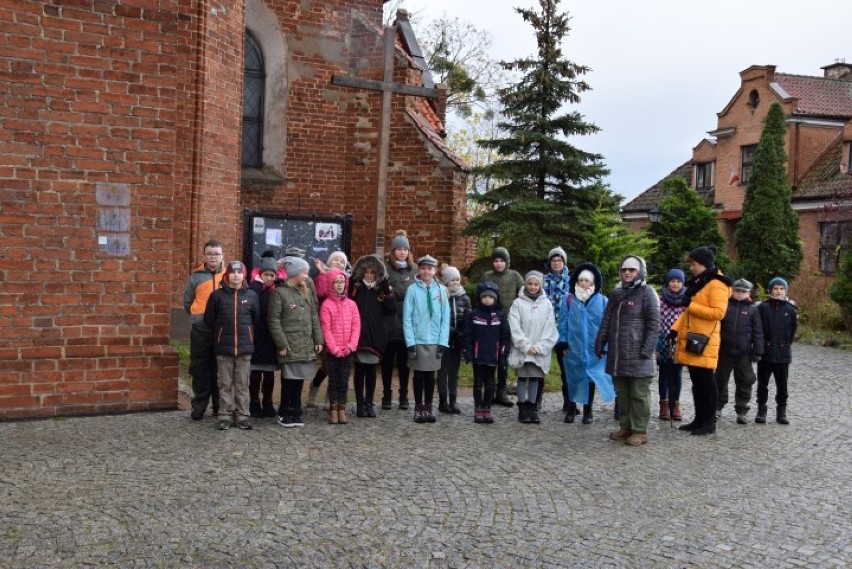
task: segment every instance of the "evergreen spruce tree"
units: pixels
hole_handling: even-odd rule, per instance
[[[653,256],[654,242],[645,231],[633,232],[621,218],[617,207],[613,207],[607,200],[603,200],[591,214],[592,228],[590,234],[589,245],[585,252],[584,261],[589,261],[596,265],[601,271],[603,280],[603,288],[602,293],[608,294],[614,285],[620,281],[619,270],[620,263],[627,254],[637,254],[647,260]]]
[[[743,217],[735,230],[735,241],[739,254],[738,273],[764,286],[772,276],[781,276],[789,280],[798,274],[803,256],[801,244],[798,235],[799,220],[791,205],[791,191],[786,174],[786,154],[784,146],[785,116],[779,103],[773,103],[766,117],[760,140],[755,151],[753,175],[748,181],[743,208]]]
[[[569,15],[557,11],[560,0],[539,0],[540,10],[515,8],[516,12],[535,29],[538,48],[538,55],[501,64],[507,71],[521,74],[518,82],[499,91],[502,121],[497,125],[503,136],[478,142],[484,147],[496,151],[497,159],[476,172],[492,180],[489,188],[473,197],[483,208],[468,224],[467,234],[492,239],[509,248],[514,258],[540,259],[557,243],[569,251],[584,251],[588,245],[591,223],[590,214],[604,198],[617,203],[608,188],[599,182],[608,173],[600,155],[583,151],[569,142],[567,138],[596,133],[599,127],[585,121],[579,112],[560,112],[565,104],[578,104],[581,94],[591,87],[581,79],[590,69],[567,60],[562,54],[561,43],[569,31]]]
[[[725,240],[719,228],[715,211],[704,203],[702,197],[697,194],[683,177],[674,177],[664,183],[665,198],[658,206],[663,215],[661,221],[650,225],[649,235],[656,241],[655,252],[650,262],[649,273],[656,282],[662,282],[668,270],[674,267],[686,268],[685,259],[688,253],[699,246],[710,245],[716,246],[716,264],[724,273],[731,262],[725,253]]]

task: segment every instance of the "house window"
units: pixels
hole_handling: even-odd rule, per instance
[[[709,190],[713,185],[713,162],[708,162],[706,163],[698,163],[695,167],[695,186],[696,190]]]
[[[752,176],[754,167],[754,156],[756,145],[741,146],[741,173],[740,180],[741,184],[747,184]]]
[[[242,167],[262,167],[263,157],[264,98],[265,78],[263,55],[257,42],[250,32],[246,31],[245,35],[244,56],[243,126],[242,139]]]
[[[849,250],[852,243],[852,221],[844,221],[842,222],[829,222],[820,224],[820,240],[819,263],[820,271],[827,273],[835,273],[845,253]]]
[[[753,89],[749,94],[747,106],[748,105],[752,110],[756,109],[760,102],[759,92]]]

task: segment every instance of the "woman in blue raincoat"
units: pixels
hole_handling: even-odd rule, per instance
[[[559,323],[559,342],[568,346],[563,358],[570,401],[583,402],[582,424],[590,424],[593,418],[592,405],[596,388],[598,389],[604,402],[614,401],[615,393],[612,378],[605,372],[606,356],[599,358],[595,353],[595,339],[601,323],[608,300],[601,292],[602,277],[598,268],[591,263],[586,262],[576,266],[571,275],[569,291],[566,300],[566,311]],[[574,422],[568,420],[567,414],[564,422]]]

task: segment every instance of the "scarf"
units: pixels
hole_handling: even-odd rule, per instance
[[[532,300],[535,300],[543,294],[541,290],[541,288],[538,293],[534,294],[530,293],[525,287],[523,291],[523,292],[525,296],[526,296]]]
[[[462,296],[465,292],[464,288],[460,285],[450,287],[448,286],[447,288],[449,296],[454,297]]]
[[[686,293],[686,288],[682,287],[678,293],[673,293],[666,285],[661,289],[660,293],[663,297],[666,303],[670,306],[675,307],[682,306]]]
[[[367,281],[366,279],[362,279],[362,282],[367,289],[372,289],[376,287],[377,283],[377,281]]]
[[[408,261],[400,261],[396,260],[395,263],[398,269],[404,269],[408,267]]]
[[[594,294],[595,290],[594,284],[588,289],[584,289],[580,286],[575,287],[574,296],[579,300],[585,303]]]
[[[685,293],[685,297],[692,298],[711,280],[717,275],[718,270],[715,266],[706,270],[700,274],[694,277],[688,282]]]

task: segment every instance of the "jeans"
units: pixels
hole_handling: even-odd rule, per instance
[[[659,364],[659,392],[660,400],[667,400],[671,402],[679,401],[682,388],[682,375],[683,365],[669,362]]]

